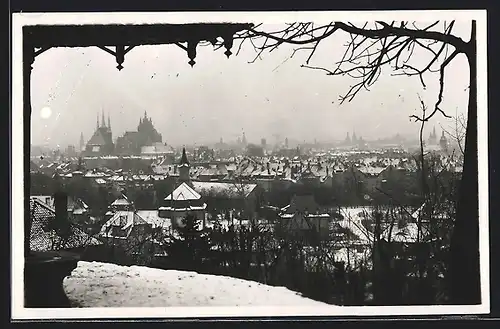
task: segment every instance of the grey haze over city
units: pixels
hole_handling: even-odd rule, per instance
[[[265,52],[252,64],[257,52],[248,41],[242,47],[240,53],[227,59],[222,48],[215,51],[212,46],[198,46],[195,67],[190,67],[185,51],[173,45],[136,47],[126,54],[122,71],[117,70],[114,57],[97,48],[58,48],[47,51],[36,58],[32,75],[32,144],[51,146],[78,145],[81,132],[87,141],[95,131],[97,117],[109,115],[114,138],[136,128],[145,111],[166,143],[175,146],[186,144],[200,144],[235,140],[245,132],[248,141],[258,143],[264,137],[271,143],[276,136],[302,142],[340,140],[353,131],[367,140],[390,137],[398,133],[406,138],[417,139],[419,124],[409,120],[411,114],[420,114],[418,93],[431,109],[437,98],[439,72],[424,76],[427,88],[423,88],[418,77],[393,76],[390,67],[384,67],[379,79],[369,91],[361,91],[353,101],[339,105],[338,96],[347,92],[354,79],[347,76],[327,76],[325,72],[300,67],[309,55],[309,51],[299,51],[290,59],[294,47],[285,45],[271,52]],[[447,68],[442,108],[451,116],[466,113],[469,74],[464,56],[460,56]],[[343,32],[324,41],[309,65],[334,69],[343,52],[348,36]],[[436,114],[427,127],[427,135],[433,127],[452,127],[455,121]],[[470,31],[468,22],[456,22],[454,33],[467,41]],[[412,63],[427,63],[430,55],[421,52]],[[279,30],[279,25],[265,25],[268,30]],[[239,44],[238,40],[232,50],[235,55]]]

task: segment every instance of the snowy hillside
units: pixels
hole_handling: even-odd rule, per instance
[[[155,307],[178,306],[327,306],[324,303],[305,298],[294,292],[282,287],[273,287],[250,281],[221,276],[199,274],[195,272],[156,269],[137,266],[128,267],[105,263],[80,261],[77,268],[64,281],[64,288],[71,302],[81,307]]]

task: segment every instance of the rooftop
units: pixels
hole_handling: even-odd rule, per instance
[[[172,193],[167,196],[164,200],[184,201],[193,200],[197,200],[201,199],[201,195],[188,185],[188,184],[184,182],[176,188]]]

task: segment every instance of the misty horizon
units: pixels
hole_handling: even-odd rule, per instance
[[[185,51],[173,45],[136,47],[125,56],[124,70],[118,71],[113,57],[96,47],[82,48],[53,48],[38,56],[33,66],[32,79],[32,115],[31,132],[32,144],[53,146],[78,145],[82,133],[86,143],[95,131],[97,117],[104,111],[106,122],[109,114],[114,140],[128,131],[134,131],[145,111],[163,138],[163,142],[173,146],[217,143],[221,138],[226,142],[235,141],[244,131],[248,142],[259,144],[262,137],[270,144],[274,143],[277,136],[299,142],[325,142],[342,140],[353,132],[367,140],[386,139],[398,134],[407,139],[417,139],[420,125],[409,119],[410,115],[419,113],[419,94],[429,108],[434,106],[438,89],[438,73],[425,75],[427,88],[423,89],[418,77],[392,76],[389,68],[384,68],[378,80],[369,91],[362,91],[350,102],[339,105],[338,96],[346,92],[355,79],[348,77],[328,76],[323,72],[300,67],[306,60],[308,51],[298,52],[290,59],[294,47],[285,45],[270,53],[265,51],[253,64],[256,52],[249,43],[243,45],[239,54],[235,54],[240,43],[235,42],[232,55],[228,60],[221,49],[214,51],[211,46],[198,46],[195,67],[190,67]],[[447,69],[442,107],[449,116],[466,115],[468,75],[463,56],[457,58]],[[345,34],[340,34],[325,41],[313,58],[311,65],[334,69],[335,58],[342,56]],[[454,119],[436,115],[426,124],[425,137],[435,128],[439,132],[454,126]],[[469,32],[467,22],[456,22],[456,33],[466,40]],[[39,115],[49,107],[49,114]],[[417,56],[425,61],[425,53]],[[277,28],[269,25],[270,31]]]

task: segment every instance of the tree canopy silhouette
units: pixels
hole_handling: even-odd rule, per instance
[[[402,75],[418,77],[423,87],[427,86],[424,78],[427,73],[439,73],[439,89],[435,103],[425,117],[411,116],[414,121],[428,121],[437,114],[449,117],[442,107],[446,69],[459,55],[465,56],[468,62],[470,83],[462,181],[457,215],[451,240],[450,271],[446,276],[450,286],[452,302],[456,304],[477,304],[481,302],[480,291],[479,258],[479,240],[477,138],[477,85],[476,81],[477,59],[476,21],[471,21],[470,39],[466,41],[454,33],[455,21],[445,22],[437,21],[420,28],[416,22],[388,22],[378,21],[371,23],[367,22],[361,26],[346,22],[335,21],[328,24],[300,23],[289,23],[282,29],[273,31],[260,24],[239,33],[235,39],[240,39],[238,54],[244,43],[249,42],[257,52],[254,62],[265,51],[272,51],[285,44],[296,46],[291,53],[291,58],[299,51],[307,51],[309,55],[302,67],[322,71],[331,76],[350,76],[355,82],[346,93],[340,96],[340,103],[350,102],[363,90],[368,90],[377,81],[384,67],[391,66],[394,75]],[[326,39],[338,33],[346,33],[349,37],[342,58],[331,68],[310,65],[313,56]],[[420,67],[413,65],[411,59],[416,57],[415,53],[418,48],[431,54],[430,59]]]

